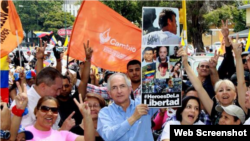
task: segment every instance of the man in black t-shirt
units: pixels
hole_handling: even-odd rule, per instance
[[[78,101],[79,99],[79,95],[77,89],[73,95],[71,95],[71,91],[73,86],[72,85],[70,82],[70,78],[67,76],[63,76],[63,87],[61,91],[59,96],[57,96],[57,100],[59,101],[59,113],[61,118],[59,124],[60,128],[62,124],[70,114],[74,111],[75,111],[75,113],[72,118],[75,120],[75,124],[80,124],[83,118],[78,108],[73,99],[76,98]]]

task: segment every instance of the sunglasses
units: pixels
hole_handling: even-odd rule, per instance
[[[58,114],[58,108],[57,107],[53,107],[41,106],[40,109],[42,112],[46,113],[50,111],[54,114]]]

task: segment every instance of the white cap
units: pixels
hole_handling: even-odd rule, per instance
[[[243,110],[239,106],[235,105],[230,105],[225,107],[220,105],[218,105],[215,107],[216,111],[221,112],[225,111],[227,114],[237,117],[240,119],[241,123],[244,123],[245,121],[245,114]]]

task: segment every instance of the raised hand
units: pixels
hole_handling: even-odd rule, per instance
[[[221,30],[221,32],[224,38],[228,38],[229,32],[228,25],[228,21],[227,19],[225,24],[223,20],[221,20],[222,25]]]
[[[220,53],[218,51],[218,54],[216,49],[214,55],[214,56],[210,58],[209,63],[210,68],[216,68],[219,56]]]
[[[240,48],[240,43],[238,43],[238,41],[239,35],[237,34],[236,38],[236,42],[232,42],[232,44],[235,56],[238,57],[236,56],[241,56],[242,50],[241,46]]]
[[[86,46],[84,42],[84,45],[83,43],[86,57],[86,60],[90,60],[92,56],[93,51],[91,47],[89,47],[89,41],[88,39],[87,44]]]
[[[184,51],[183,46],[180,46],[177,52],[177,56],[180,57],[182,57],[183,64],[184,62],[188,62],[188,56],[187,51],[188,53],[188,48],[186,47]]]
[[[64,130],[70,130],[74,125],[75,127],[75,119],[72,118],[75,113],[75,111],[73,111],[65,120],[63,123],[62,127],[60,128]]]
[[[56,59],[61,59],[61,52],[57,51],[56,46],[53,48],[53,52]]]
[[[36,58],[39,59],[43,59],[44,57],[44,53],[47,46],[47,42],[44,43],[44,45],[43,47],[42,39],[40,39],[40,47],[37,47],[36,54]]]
[[[133,115],[136,120],[139,120],[137,119],[141,118],[141,116],[146,115],[148,112],[148,106],[145,104],[139,104],[141,105],[137,105]]]
[[[86,102],[83,102],[81,94],[79,94],[79,96],[80,104],[76,99],[75,97],[74,100],[74,101],[77,106],[78,106],[79,110],[83,116],[83,117],[88,116],[90,116],[91,111],[90,108]]]
[[[22,110],[26,108],[28,101],[27,95],[27,91],[26,84],[23,84],[23,91],[22,89],[19,83],[20,82],[16,82],[18,88],[19,94],[17,94],[17,96],[15,98],[16,104],[16,108],[18,109],[22,109]]]

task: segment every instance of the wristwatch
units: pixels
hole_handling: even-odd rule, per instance
[[[6,130],[0,130],[0,138],[2,139],[6,139],[6,140],[10,138],[10,131]]]

